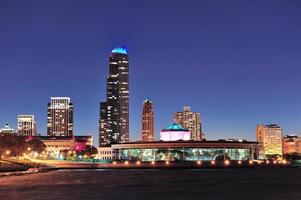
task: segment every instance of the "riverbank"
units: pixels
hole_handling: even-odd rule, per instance
[[[27,166],[14,163],[6,161],[0,161],[0,173],[9,172],[25,171],[29,169],[29,167]]]
[[[126,161],[117,161],[101,163],[99,162],[76,162],[60,160],[32,160],[33,162],[42,164],[46,166],[50,166],[56,169],[221,169],[250,168],[288,168],[293,167],[290,162],[262,161],[198,161],[182,162],[174,161],[176,162],[168,161],[144,162],[138,161],[134,162]]]
[[[30,174],[36,173],[47,172],[51,170],[56,169],[51,167],[37,163],[35,163],[28,161],[26,163],[12,160],[1,160],[0,163],[0,177],[7,176],[21,175]]]

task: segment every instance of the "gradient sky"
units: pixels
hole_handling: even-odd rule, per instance
[[[105,83],[108,70],[108,55],[115,46],[128,46],[130,62],[130,140],[140,139],[142,102],[147,96],[154,101],[156,138],[159,136],[159,131],[173,122],[172,116],[174,111],[180,111],[184,105],[190,105],[193,110],[201,113],[205,135],[208,139],[227,138],[243,138],[255,141],[255,129],[257,123],[278,123],[283,129],[285,134],[301,132],[301,6],[301,1],[231,1],[197,0],[117,1],[113,0],[101,1],[68,1],[56,0],[46,1],[0,0],[0,120],[1,128],[6,122],[16,128],[18,114],[34,114],[37,119],[39,133],[46,134],[46,124],[47,104],[51,96],[70,96],[75,106],[75,135],[85,135],[92,132],[98,142],[98,130],[99,102],[105,100]]]

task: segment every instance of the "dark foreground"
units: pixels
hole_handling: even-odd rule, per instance
[[[155,199],[159,200],[164,199],[241,199],[266,199],[264,200],[275,199],[291,200],[301,199],[301,168],[279,168],[275,169],[216,169],[182,170],[178,169],[160,170],[86,170],[60,171],[53,171],[45,173],[18,176],[0,177],[0,199],[3,200],[62,200],[69,199],[76,200],[97,199],[101,200],[108,199]]]

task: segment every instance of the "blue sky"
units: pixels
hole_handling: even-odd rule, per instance
[[[160,130],[172,123],[173,112],[182,110],[183,105],[190,105],[193,111],[201,113],[204,131],[208,139],[227,138],[243,138],[255,140],[255,128],[257,123],[278,123],[286,133],[301,133],[301,95],[300,91],[301,59],[301,1],[226,1],[220,0],[196,1],[158,1],[115,1],[57,1],[26,1],[0,0],[0,67],[1,71],[0,86],[0,123],[2,127],[7,122],[16,128],[17,115],[21,113],[33,114],[37,117],[38,131],[46,135],[46,124],[47,104],[51,96],[70,96],[75,106],[75,135],[92,133],[98,141],[98,122],[99,102],[105,100],[105,82],[108,71],[108,55],[114,47],[127,45],[130,61],[130,140],[140,139],[142,102],[147,96],[153,100],[155,111],[155,126],[157,139]]]

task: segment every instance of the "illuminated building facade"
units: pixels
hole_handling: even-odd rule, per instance
[[[300,155],[301,151],[301,136],[293,135],[287,135],[283,137],[283,154],[288,154],[299,153]]]
[[[186,140],[191,140],[191,134],[189,130],[185,128],[178,124],[174,123],[168,127],[162,130],[161,129],[160,136],[160,140],[165,141],[171,141]]]
[[[202,133],[200,113],[196,112],[192,112],[190,107],[189,106],[185,106],[182,112],[178,112],[174,113],[174,122],[181,125],[185,128],[189,130],[191,133],[191,140],[202,140],[204,137]]]
[[[153,104],[151,100],[148,99],[143,102],[142,120],[142,141],[153,141],[154,139],[154,115]]]
[[[110,143],[109,139],[110,139],[107,134],[107,103],[105,102],[101,102],[100,105],[100,110],[99,127],[99,146],[105,146]]]
[[[9,124],[5,124],[5,126],[4,127],[0,129],[0,135],[16,135],[17,134],[16,130],[10,127]]]
[[[261,143],[263,148],[264,154],[267,157],[271,155],[282,155],[282,131],[281,127],[275,124],[270,124],[272,125],[257,125],[256,132],[256,134],[257,142]]]
[[[119,47],[112,50],[109,59],[109,74],[107,78],[107,101],[101,103],[99,124],[100,130],[100,146],[105,146],[111,144],[129,142],[129,62],[127,50],[126,48],[119,48]]]
[[[58,136],[60,137],[52,136],[37,136],[37,138],[45,144],[46,148],[45,150],[49,155],[52,154],[56,155],[61,153],[63,151],[71,151],[80,152],[86,150],[87,145],[88,146],[92,146],[92,143],[93,139],[92,135],[87,135],[89,136],[72,136],[74,137],[66,136]]]
[[[98,154],[97,159],[104,160],[112,160],[113,158],[113,154],[112,147],[99,147],[98,150]]]
[[[256,142],[242,141],[227,141],[223,140],[211,141],[204,141],[170,141],[138,142],[111,145],[110,151],[114,160],[124,160],[148,162],[153,161],[195,161],[202,160],[206,161],[215,160],[249,160],[258,159],[260,149],[260,145]]]
[[[73,104],[71,103],[71,99],[68,97],[51,97],[51,101],[48,105],[47,126],[47,134],[50,136],[73,136]]]
[[[21,136],[35,136],[37,135],[36,122],[34,116],[35,115],[18,115],[18,135]]]

